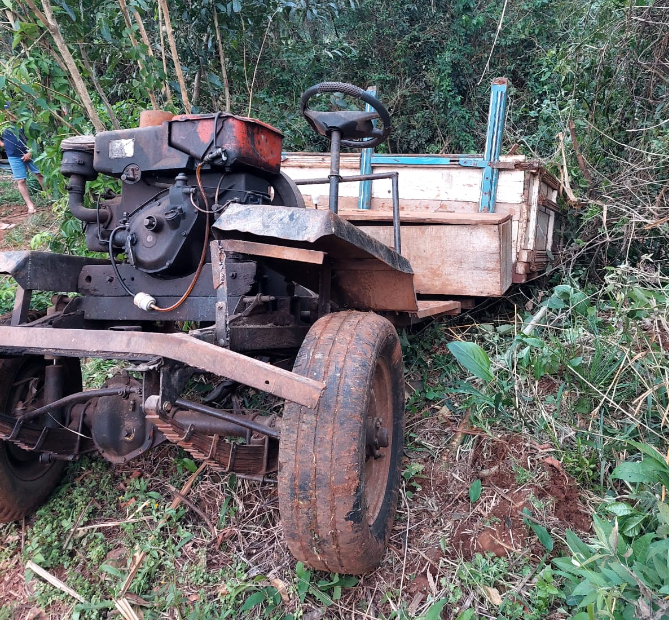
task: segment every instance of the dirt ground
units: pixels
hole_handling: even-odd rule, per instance
[[[413,476],[406,475],[397,516],[384,562],[376,572],[362,578],[356,587],[344,590],[340,601],[322,617],[387,618],[400,602],[407,606],[412,618],[425,613],[432,601],[446,595],[460,564],[480,552],[507,558],[510,571],[522,565],[540,568],[561,550],[558,543],[549,555],[526,523],[528,518],[544,525],[557,541],[567,528],[586,533],[591,522],[576,485],[547,446],[537,445],[532,439],[518,435],[491,436],[462,422],[461,417],[421,416],[408,420],[408,432],[429,450],[417,451],[412,444],[403,468],[423,469]],[[198,535],[183,547],[180,557],[174,559],[177,571],[203,559],[208,571],[217,571],[244,561],[247,579],[264,574],[288,584],[294,581],[294,563],[283,540],[275,485],[243,481],[232,492],[225,477],[205,470],[189,497],[190,510],[185,519]],[[151,488],[169,500],[173,490],[167,482],[179,452],[175,446],[166,445],[123,466],[109,466],[113,475],[113,491],[119,498],[116,512],[121,522],[136,510],[136,503],[125,503],[119,499],[134,478],[147,479]],[[0,607],[11,603],[21,619],[48,618],[55,620],[69,618],[73,607],[60,600],[51,604],[44,616],[30,601],[37,582],[24,583],[24,567],[19,549],[0,569]],[[119,526],[102,530],[111,550],[103,562],[123,570],[132,552]],[[102,506],[94,502],[79,526],[86,528],[109,521],[109,506]],[[477,605],[465,596],[443,609],[442,620],[454,619],[465,607]],[[314,613],[320,608],[313,601],[291,599],[284,611]],[[237,506],[235,516],[223,526],[216,527],[225,500]],[[194,605],[203,594],[198,588],[183,587],[182,594]],[[481,495],[476,501],[470,501],[469,490],[474,480],[481,480]],[[520,601],[532,584],[533,572],[514,594]],[[94,474],[80,471],[68,481],[76,485]],[[13,531],[18,538],[30,527],[33,517]],[[96,566],[82,561],[80,571],[96,572]],[[66,569],[55,567],[52,572],[66,581]],[[77,562],[76,543],[66,563]],[[210,595],[225,595],[225,583]],[[523,507],[532,512],[530,517],[522,517]],[[148,522],[149,531],[156,524]]]
[[[8,231],[24,222],[28,219],[27,207],[23,204],[2,204],[0,207],[0,246],[4,245],[4,237]]]

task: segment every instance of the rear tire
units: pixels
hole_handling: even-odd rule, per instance
[[[363,574],[374,570],[381,562],[394,519],[399,489],[404,430],[404,382],[401,350],[397,333],[389,321],[375,314],[356,312],[340,312],[322,317],[311,328],[299,352],[293,372],[325,383],[326,387],[317,407],[313,409],[289,403],[285,406],[280,445],[278,484],[279,505],[285,538],[293,555],[315,569],[350,574]],[[379,425],[383,438],[379,443]]]
[[[66,466],[64,460],[47,463],[40,462],[39,453],[25,450],[7,441],[0,441],[0,522],[9,522],[21,519],[33,511],[42,504],[57,485]],[[12,416],[18,401],[26,402],[34,392],[28,412],[44,405],[44,367],[51,362],[39,356],[24,356],[20,357],[0,359],[0,414]],[[65,369],[65,394],[81,391],[82,384],[79,360],[75,358],[66,358],[63,362]]]

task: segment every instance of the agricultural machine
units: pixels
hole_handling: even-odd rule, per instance
[[[95,451],[113,463],[124,463],[165,441],[173,442],[214,469],[260,480],[276,476],[280,514],[287,543],[295,557],[316,569],[357,574],[368,572],[380,563],[392,525],[398,496],[404,432],[404,382],[400,344],[394,325],[420,315],[410,262],[401,255],[397,172],[341,177],[340,147],[369,148],[385,141],[391,129],[389,113],[373,95],[349,84],[322,83],[304,92],[300,108],[311,128],[331,141],[329,178],[305,180],[329,184],[328,209],[307,209],[297,184],[282,172],[282,133],[259,121],[223,113],[196,115],[148,114],[138,127],[63,140],[62,174],[68,179],[69,209],[82,222],[88,250],[109,255],[101,259],[33,251],[0,253],[0,272],[10,274],[18,284],[13,312],[3,318],[0,334],[0,521],[18,520],[37,508],[56,485],[67,462]],[[393,248],[389,247],[338,215],[339,182],[389,179],[393,187]],[[282,417],[215,406],[242,385],[286,399]],[[129,366],[98,389],[83,391],[79,358],[127,359]],[[364,101],[368,110],[320,111],[308,106],[316,95],[336,92]],[[220,382],[201,403],[183,398],[186,386],[197,372],[220,376]],[[121,181],[122,192],[107,191],[86,206],[87,184],[101,174]],[[46,314],[29,309],[32,292],[57,291]]]

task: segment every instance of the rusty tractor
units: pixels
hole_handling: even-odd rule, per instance
[[[165,113],[145,116],[140,127],[63,140],[61,173],[68,179],[69,209],[82,223],[88,250],[109,255],[104,259],[31,251],[0,253],[0,272],[11,275],[18,284],[14,308],[0,325],[0,522],[20,519],[41,505],[56,485],[67,462],[94,451],[115,464],[125,462],[168,440],[218,470],[261,480],[276,476],[280,514],[287,543],[296,558],[317,569],[360,575],[374,569],[382,559],[397,505],[404,432],[404,382],[401,347],[393,324],[417,309],[411,265],[400,253],[397,173],[343,177],[339,173],[340,147],[366,148],[385,142],[392,126],[386,108],[368,92],[347,84],[326,82],[308,89],[302,97],[301,110],[310,126],[332,142],[329,178],[304,181],[330,183],[329,209],[307,209],[296,183],[281,172],[282,133],[260,121],[224,113],[173,116]],[[395,252],[337,215],[339,182],[390,177],[394,188]],[[286,399],[281,418],[214,406],[242,385]],[[79,358],[127,359],[129,367],[97,389],[83,391]],[[315,95],[336,92],[364,101],[370,110],[319,111],[308,106]],[[183,398],[184,389],[196,373],[211,373],[222,380],[201,403]],[[107,191],[86,202],[87,184],[101,174],[121,181],[122,192]],[[57,291],[46,314],[29,309],[33,291]]]

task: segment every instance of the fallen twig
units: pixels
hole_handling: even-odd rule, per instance
[[[121,614],[125,620],[139,620],[139,618],[132,608],[129,602],[126,598],[122,598],[115,601],[115,605],[117,609]]]
[[[82,603],[87,603],[87,601],[79,594],[55,576],[33,562],[29,560],[26,564],[26,567],[43,579],[58,589],[66,593],[77,600]]]
[[[129,573],[120,591],[118,601],[124,597],[143,563],[147,555],[146,551],[138,551],[134,554]],[[168,509],[174,510],[182,503],[183,497],[189,493],[195,480],[207,465],[207,461],[204,461],[199,467],[191,476],[187,481],[171,503]],[[152,540],[167,521],[169,515],[165,515],[157,525],[151,537]]]

